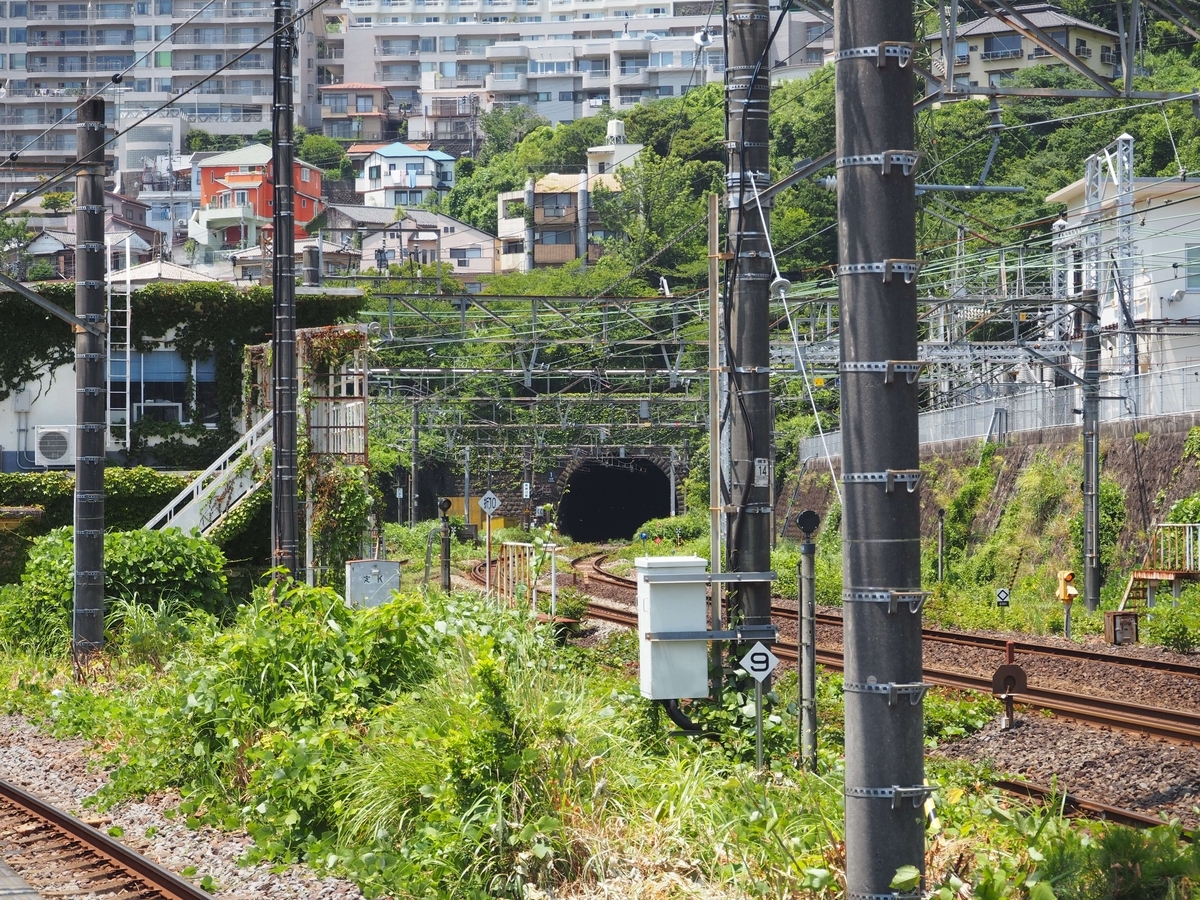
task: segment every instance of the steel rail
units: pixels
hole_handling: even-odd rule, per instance
[[[40,820],[85,846],[89,850],[115,867],[127,873],[167,900],[211,900],[211,896],[205,891],[153,862],[115,839],[41,800],[9,782],[0,781],[0,797],[9,804],[22,810],[31,817]]]

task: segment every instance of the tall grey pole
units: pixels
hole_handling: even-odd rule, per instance
[[[1098,528],[1099,520],[1099,490],[1100,468],[1099,439],[1100,344],[1098,294],[1097,290],[1088,290],[1083,293],[1082,316],[1084,359],[1083,376],[1085,383],[1083,390],[1083,488],[1084,510],[1084,598],[1088,612],[1097,610],[1100,599],[1100,558]]]
[[[924,783],[922,722],[921,569],[918,432],[914,118],[913,3],[894,0],[834,0],[838,190],[839,296],[842,322],[841,364],[844,506],[843,529],[845,696],[845,824],[847,897],[916,898],[920,892],[895,892],[890,883],[902,865],[924,870]]]
[[[470,507],[470,501],[471,497],[470,490],[470,446],[464,446],[464,525],[469,525],[471,516]]]
[[[105,587],[104,558],[105,497],[104,488],[106,412],[105,377],[105,337],[75,327],[76,389],[76,453],[74,511],[74,586],[72,644],[73,657],[77,667],[104,644],[103,620]],[[105,107],[103,98],[95,97],[85,100],[80,108],[77,127],[76,224],[79,239],[76,256],[76,317],[101,326],[105,319],[105,272],[107,263],[104,236],[104,179]]]
[[[815,545],[812,541],[812,533],[820,522],[815,511],[807,510],[797,516],[797,525],[804,533],[804,539],[800,547],[799,579],[800,587],[800,682],[801,688],[800,741],[801,768],[815,772],[817,768],[816,652],[815,634]]]
[[[419,403],[414,402],[412,417],[412,457],[410,495],[410,514],[409,523],[410,527],[417,523],[418,509],[418,480],[419,458],[419,432],[420,418]]]
[[[273,290],[274,294],[273,377],[273,507],[274,563],[294,575],[298,565],[298,532],[297,383],[294,251],[293,116],[292,54],[294,43],[294,27],[290,25],[292,9],[290,0],[275,0],[273,52],[274,94],[272,107],[274,196],[273,221]]]
[[[770,20],[768,0],[728,0],[726,20],[728,63],[726,71],[727,132],[727,171],[728,249],[733,255],[726,264],[732,286],[727,308],[728,390],[731,472],[729,487],[731,514],[727,552],[729,572],[764,572],[770,569],[770,465],[772,434],[769,373],[769,286],[773,278],[770,244],[763,224],[769,221],[769,209],[759,210],[758,194],[771,183],[768,117],[771,66],[767,51]],[[730,616],[736,610],[747,625],[771,624],[769,582],[740,583],[730,597]]]

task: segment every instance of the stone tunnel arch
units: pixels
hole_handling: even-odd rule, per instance
[[[647,453],[623,457],[612,455],[596,456],[576,455],[567,463],[558,479],[560,487],[557,509],[557,525],[560,532],[578,541],[597,542],[631,538],[638,527],[647,520],[669,516],[671,507],[671,458],[669,453]],[[677,497],[686,469],[678,455],[674,463]],[[677,511],[682,512],[677,500]]]

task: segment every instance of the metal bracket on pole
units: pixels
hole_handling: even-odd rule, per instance
[[[916,382],[921,372],[927,364],[925,361],[909,361],[890,360],[879,362],[842,362],[838,370],[842,373],[884,373],[884,383],[894,382],[896,373],[905,374],[907,383],[912,384]]]
[[[881,68],[885,66],[888,58],[897,58],[901,68],[906,67],[912,58],[917,45],[909,42],[886,41],[873,46],[851,48],[839,51],[834,56],[835,62],[841,62],[849,59],[866,58],[875,58],[877,66]]]
[[[914,807],[919,807],[927,796],[935,791],[935,787],[931,785],[919,785],[908,787],[902,787],[897,785],[889,787],[865,787],[859,788],[846,786],[844,795],[849,798],[864,799],[890,799],[893,810],[899,808],[904,800],[910,800]]]
[[[892,173],[892,166],[898,166],[905,177],[913,174],[923,154],[918,152],[897,150],[889,150],[879,154],[871,154],[851,156],[837,158],[836,163],[837,168],[866,165],[881,167],[881,174],[888,175]]]
[[[866,588],[864,589],[847,589],[842,592],[843,603],[850,602],[866,602],[888,604],[888,613],[896,613],[899,603],[908,603],[910,613],[915,614],[919,613],[929,592],[913,589],[882,589]]]
[[[883,472],[855,473],[843,473],[841,480],[843,484],[879,483],[884,484],[886,493],[892,493],[897,483],[905,484],[909,493],[916,492],[922,478],[921,470],[894,470],[890,469]]]
[[[87,321],[65,310],[46,299],[19,282],[0,273],[0,285],[8,288],[36,305],[44,311],[60,319],[73,327],[74,332],[85,331],[97,336],[105,335],[105,329],[101,324]]]
[[[689,632],[646,632],[645,640],[655,642],[710,641],[748,643],[755,641],[774,642],[779,637],[775,625],[744,625],[728,630],[709,630]]]
[[[882,262],[839,265],[837,271],[837,276],[879,273],[883,275],[884,283],[891,282],[893,274],[901,274],[906,285],[911,284],[916,278],[922,265],[920,260],[888,259]]]
[[[869,683],[844,683],[843,688],[844,692],[859,693],[869,693],[887,696],[889,706],[896,706],[900,696],[907,696],[911,705],[915,706],[920,704],[931,685],[923,682],[903,684],[893,683]]]

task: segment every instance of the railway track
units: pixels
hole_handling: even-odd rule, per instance
[[[1102,727],[1156,736],[1182,744],[1200,744],[1200,714],[1153,708],[1108,699],[1032,687],[1016,697],[1022,705]],[[995,783],[1001,790],[1034,799],[1062,801],[1067,811],[1137,827],[1151,827],[1163,823],[1159,818],[1059,791],[1032,782],[1003,780]],[[1018,641],[1014,642],[1016,652],[1136,667],[1200,678],[1200,667],[1177,663],[1158,664],[1154,661],[1077,648],[1058,648]],[[602,565],[604,554],[591,554],[572,561],[585,584],[598,584],[625,592],[636,593],[636,581],[607,572]],[[990,678],[926,667],[923,677],[926,682],[954,689],[992,693]],[[632,628],[637,627],[637,611],[630,605],[609,600],[593,600],[588,614],[593,618]],[[1003,652],[1008,642],[1000,638],[923,629],[925,639]],[[816,661],[830,670],[843,670],[842,652],[819,647]],[[794,664],[797,659],[797,647],[783,640],[773,648],[782,661]],[[796,609],[774,604],[773,616],[795,620]],[[837,615],[819,614],[818,623],[841,628],[842,619]],[[476,580],[483,581],[483,564],[476,569]]]
[[[43,896],[92,895],[117,900],[210,900],[210,895],[200,888],[164,869],[108,835],[49,805],[8,782],[0,781],[0,857]]]

